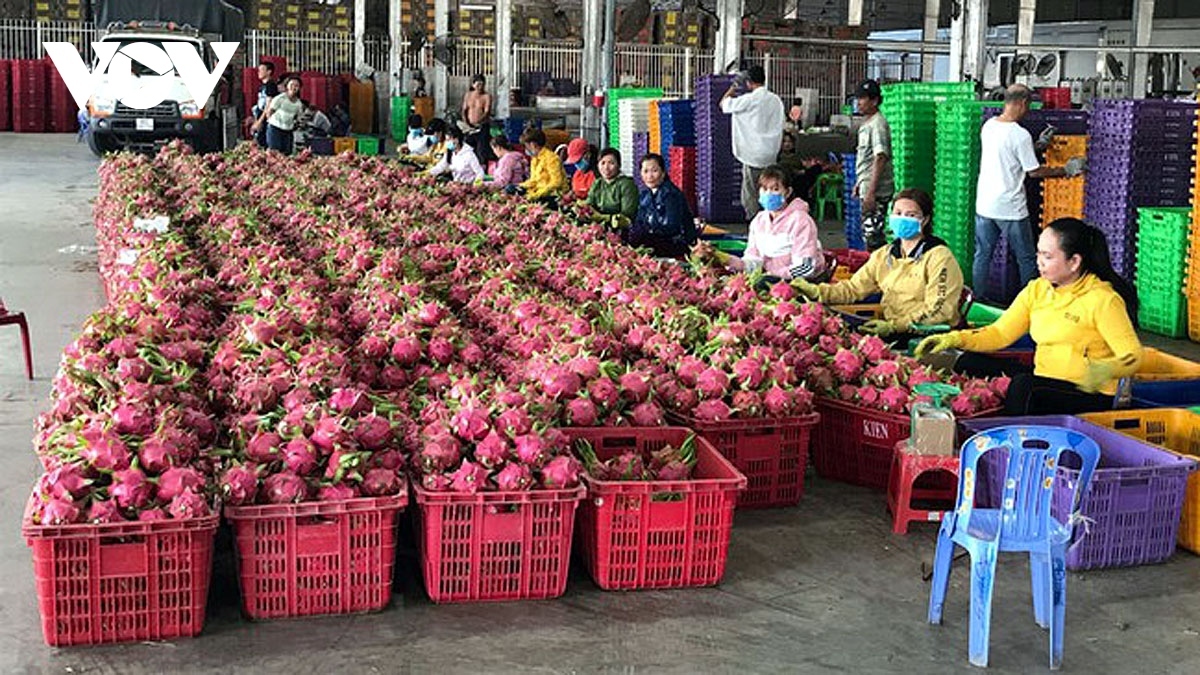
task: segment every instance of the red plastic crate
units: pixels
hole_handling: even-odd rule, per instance
[[[844,248],[826,249],[826,252],[836,259],[839,266],[847,268],[851,273],[855,272],[866,264],[870,257],[870,252]]]
[[[407,490],[393,496],[295,504],[226,507],[223,513],[234,529],[243,611],[250,619],[264,619],[368,612],[383,609],[391,599],[394,569],[397,516],[408,502]]]
[[[0,60],[0,131],[8,131],[12,129],[11,110],[11,64],[10,60]]]
[[[748,479],[748,488],[739,495],[738,508],[767,508],[797,505],[803,496],[804,478],[808,460],[811,432],[821,418],[815,413],[801,417],[770,419],[764,418],[718,422],[704,422],[671,414],[670,418],[678,424],[695,430],[706,439]]]
[[[891,413],[867,408],[823,396],[816,399],[816,406],[823,423],[818,425],[813,448],[813,462],[819,474],[825,478],[880,490],[887,490],[895,445],[910,436],[911,419],[910,415]],[[984,417],[999,411],[986,411],[972,417]]]
[[[11,68],[12,127],[14,131],[28,133],[41,133],[46,131],[47,114],[47,99],[45,62],[41,60],[13,60]]]
[[[414,483],[417,508],[416,513],[417,537],[427,594],[435,603],[555,598],[564,593],[569,563],[576,509],[585,492],[582,486],[568,490],[535,490],[523,492],[486,492],[475,494],[431,492]]]
[[[54,66],[50,65],[46,69],[48,96],[47,116],[48,124],[48,131],[59,133],[75,133],[78,129],[77,114],[78,108],[66,84]]]
[[[328,104],[329,96],[328,77],[321,73],[313,71],[302,71],[301,76],[301,82],[302,86],[301,97],[306,100],[316,109],[328,113],[329,109]]]
[[[219,518],[215,515],[197,519],[39,527],[26,520],[22,532],[33,553],[34,572],[44,638],[48,645],[59,646],[148,641],[196,636],[203,629],[212,564],[213,541]]]
[[[697,435],[696,444],[697,463],[690,481],[609,481],[587,477],[588,495],[579,510],[579,546],[587,568],[598,586],[606,590],[624,590],[705,586],[717,584],[724,575],[737,493],[746,487],[747,479],[705,439]],[[684,428],[658,427],[654,428],[576,428],[564,430],[570,438],[588,441],[602,461],[626,451],[653,452],[668,445],[679,446],[693,432]]]

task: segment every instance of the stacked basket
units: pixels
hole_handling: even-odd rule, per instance
[[[1085,214],[1088,222],[1100,228],[1107,237],[1115,270],[1127,278],[1133,277],[1135,252],[1132,246],[1137,229],[1136,208],[1146,206],[1189,206],[1191,198],[1191,179],[1194,166],[1192,141],[1195,131],[1195,107],[1194,103],[1154,100],[1096,100],[1089,131],[1090,140],[1087,153],[1089,169],[1085,185]]]
[[[1048,178],[1042,181],[1042,227],[1060,218],[1083,218],[1084,196],[1084,176]],[[1086,156],[1087,140],[1086,135],[1065,135],[1054,137],[1045,154],[1045,164],[1054,167],[1063,167],[1070,158]]]
[[[968,262],[973,259],[974,243],[975,196],[980,157],[981,103],[965,100],[948,102],[937,107],[936,127],[934,231],[945,241],[957,260],[962,263],[965,283],[971,283],[971,271]]]
[[[694,100],[678,100],[674,101],[660,100],[654,104],[657,116],[659,137],[656,144],[652,128],[651,151],[661,154],[667,159],[669,170],[670,166],[669,148],[674,146],[681,147],[694,147],[696,143],[696,137],[694,125]]]
[[[643,159],[649,152],[649,133],[637,132],[633,134],[632,143],[632,150],[631,154],[633,162],[631,168],[636,183],[639,189],[646,187],[642,181],[640,168]]]
[[[932,194],[934,190],[934,151],[936,140],[936,111],[942,104],[955,101],[973,101],[975,97],[973,82],[959,83],[900,83],[884,86],[881,111],[891,130],[895,186],[906,188],[920,188]]]
[[[635,157],[634,140],[634,135],[639,133],[648,135],[649,127],[649,103],[646,99],[628,98],[619,102],[618,139],[616,146],[620,151],[623,158],[629,158],[631,162],[631,171],[640,187],[638,164],[639,158]]]
[[[1138,209],[1137,255],[1136,264],[1136,286],[1139,300],[1138,319],[1140,327],[1149,331],[1175,338],[1184,337],[1187,333],[1188,319],[1187,298],[1183,295],[1189,232],[1191,224],[1191,207],[1144,207]]]
[[[606,112],[609,132],[608,146],[621,148],[620,127],[620,121],[621,115],[619,105],[621,101],[632,98],[657,99],[663,97],[663,90],[659,88],[614,88],[606,91],[607,108]]]
[[[696,192],[697,178],[696,158],[697,154],[695,147],[669,146],[667,155],[669,175],[671,180],[684,194],[692,214],[697,214]]]
[[[1190,339],[1200,342],[1200,148],[1194,143],[1193,148],[1196,159],[1194,170],[1192,199],[1193,205],[1192,227],[1190,237],[1189,256],[1185,292],[1188,309],[1188,331]],[[1197,125],[1200,129],[1200,117],[1197,117]]]
[[[846,153],[841,156],[844,180],[844,198],[845,210],[844,214],[845,232],[848,247],[857,250],[865,250],[865,242],[862,229],[862,221],[861,204],[854,196],[854,188],[856,181],[856,153]]]
[[[741,165],[732,154],[732,119],[720,110],[720,100],[733,82],[734,76],[709,75],[698,78],[696,85],[695,129],[697,140],[697,199],[698,215],[706,221],[720,223],[736,223],[745,221],[745,214],[741,204]]]

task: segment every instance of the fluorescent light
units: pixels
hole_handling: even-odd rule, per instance
[[[484,12],[493,10],[493,6],[489,5],[475,4],[459,4],[459,11],[475,11]]]

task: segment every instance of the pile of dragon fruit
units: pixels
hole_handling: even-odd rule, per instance
[[[396,495],[409,477],[424,490],[463,492],[573,488],[584,471],[561,428],[597,426],[659,426],[671,416],[702,422],[809,415],[815,394],[901,414],[918,399],[911,387],[940,378],[926,366],[890,351],[878,338],[857,336],[820,305],[799,300],[785,284],[757,293],[752,279],[661,263],[627,248],[600,226],[472,186],[437,186],[379,158],[358,156],[278,158],[251,148],[205,157],[173,144],[154,158],[120,156],[104,163],[95,214],[102,280],[109,300],[66,350],[53,389],[53,408],[40,418],[35,446],[46,470],[31,501],[33,523],[54,524],[195,517],[216,507]],[[962,415],[999,406],[1007,382],[953,379],[963,392],[950,403]]]

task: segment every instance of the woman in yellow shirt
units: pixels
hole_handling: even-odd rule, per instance
[[[510,186],[505,190],[510,193],[521,194],[531,201],[539,201],[556,208],[558,198],[567,193],[570,187],[561,158],[546,146],[546,137],[540,129],[526,129],[520,139],[530,159],[530,170],[528,179],[516,186]]]
[[[1108,245],[1102,232],[1073,217],[1053,221],[1040,235],[1037,247],[1037,264],[1041,276],[1028,284],[994,325],[976,330],[953,332],[924,339],[916,350],[917,356],[955,348],[966,350],[953,367],[959,372],[985,377],[1007,372],[1013,375],[1005,405],[1006,414],[1072,414],[1112,409],[1119,379],[1136,373],[1143,351],[1134,327],[1138,301],[1133,287],[1112,269]],[[1037,345],[1032,369],[978,354],[1003,349],[1028,332]]]

